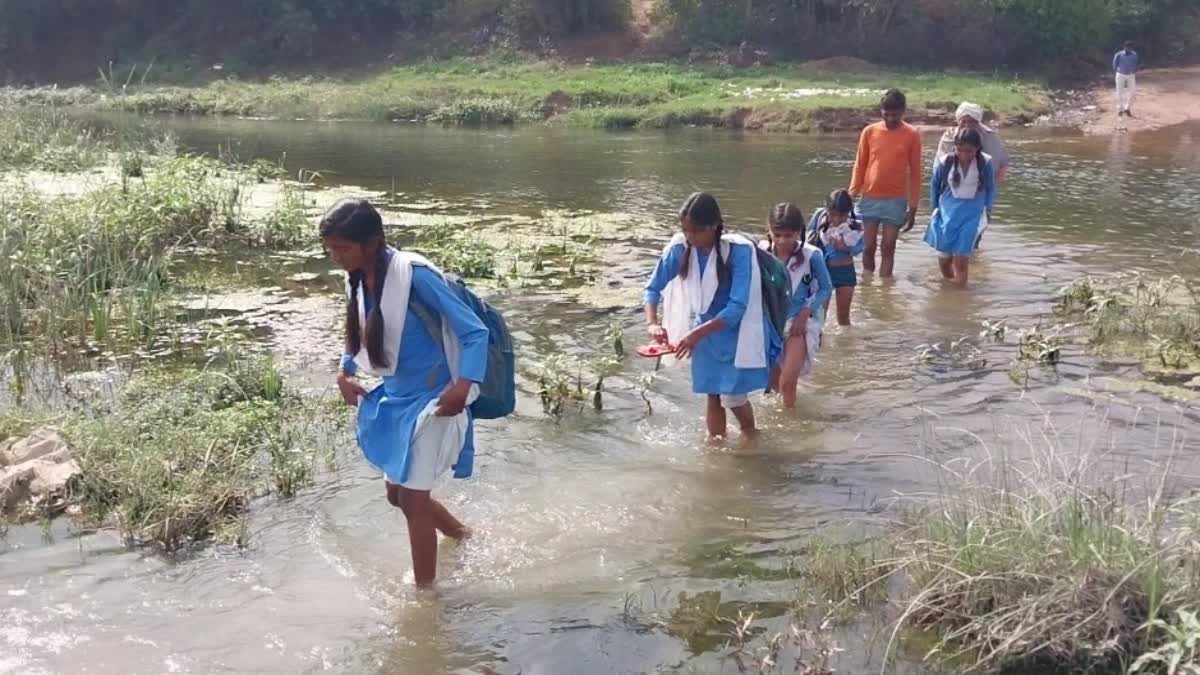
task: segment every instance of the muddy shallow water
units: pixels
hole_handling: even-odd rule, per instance
[[[1080,274],[1125,270],[1196,275],[1197,259],[1179,253],[1195,241],[1200,225],[1200,127],[1110,138],[1009,134],[1016,162],[965,293],[945,290],[918,228],[901,242],[895,283],[864,279],[856,298],[853,329],[828,329],[820,364],[795,415],[758,403],[767,439],[753,452],[702,446],[701,402],[690,395],[684,371],[669,368],[654,386],[649,418],[632,384],[651,364],[628,360],[601,413],[573,411],[557,423],[543,415],[528,376],[516,417],[480,426],[475,478],[446,485],[445,499],[480,535],[462,550],[445,547],[437,597],[420,597],[411,592],[405,528],[383,498],[382,483],[346,443],[339,467],[291,502],[265,502],[252,510],[250,549],[208,548],[179,563],[124,548],[113,533],[15,527],[0,544],[0,673],[205,673],[209,672],[546,673],[737,672],[736,664],[719,658],[722,635],[707,640],[664,629],[651,619],[675,608],[679,592],[721,591],[721,602],[755,610],[768,631],[786,626],[771,615],[796,596],[796,582],[741,579],[724,561],[744,555],[767,567],[786,564],[815,532],[841,538],[886,515],[894,495],[938,489],[938,476],[925,461],[995,451],[1022,453],[1022,431],[1050,427],[1064,448],[1104,448],[1124,470],[1147,473],[1180,443],[1179,488],[1200,486],[1188,439],[1200,426],[1196,407],[1123,385],[1131,367],[1068,349],[1057,372],[1035,372],[1024,390],[1009,377],[1013,347],[976,341],[981,353],[969,360],[914,360],[922,346],[977,335],[984,319],[1028,328],[1048,315],[1056,290]],[[627,345],[642,342],[637,292],[670,231],[677,204],[694,188],[714,191],[733,226],[756,233],[769,205],[792,199],[807,213],[848,177],[854,138],[735,135],[698,130],[658,134],[605,134],[553,129],[463,131],[376,125],[174,120],[166,123],[186,146],[205,152],[230,143],[240,158],[283,158],[289,171],[318,170],[325,180],[384,194],[397,229],[449,218],[504,246],[565,226],[596,240],[593,284],[563,289],[550,282],[491,291],[520,339],[522,365],[528,367],[550,346],[587,354],[610,322],[625,326]],[[338,352],[336,282],[324,260],[295,257],[247,274],[264,288],[219,296],[230,316],[253,324],[279,355],[294,383],[327,395]],[[868,620],[839,631],[838,672],[878,672],[888,627]],[[891,672],[921,672],[901,661]]]

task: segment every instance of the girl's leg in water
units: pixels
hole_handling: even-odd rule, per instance
[[[447,510],[445,506],[435,499],[431,498],[430,503],[433,511],[435,522],[435,527],[445,536],[461,542],[471,536],[471,530],[464,525],[459,521]]]
[[[970,256],[954,256],[952,260],[953,272],[953,283],[960,288],[965,288],[968,283],[969,271],[968,273]]]
[[[754,415],[752,405],[748,402],[742,406],[731,409],[739,424],[741,435],[741,443],[744,445],[750,443],[756,438],[758,433],[756,428]]]
[[[837,315],[839,326],[850,326],[850,310],[855,289],[853,286],[836,288]],[[826,315],[827,317],[828,304],[827,302],[826,309]]]
[[[430,491],[411,490],[400,486],[400,504],[407,521],[413,565],[414,579],[416,586],[420,588],[432,587],[436,577],[437,547],[437,537],[436,520]]]
[[[439,502],[431,497],[429,500],[433,513],[435,528],[447,537],[460,541],[470,536],[471,531],[459,521]],[[388,502],[394,507],[402,508],[401,491],[401,486],[385,481],[386,490]]]
[[[943,256],[939,255],[938,261],[940,270],[942,275],[945,280],[952,281],[954,280],[953,262],[953,258],[949,256]]]
[[[796,402],[796,394],[800,373],[807,359],[807,344],[805,336],[794,336],[788,338],[785,347],[781,371],[780,384],[783,404],[786,409],[794,409]]]
[[[726,414],[719,395],[713,395],[709,394],[706,400],[706,422],[709,439],[720,438],[726,437],[727,429],[727,421]]]

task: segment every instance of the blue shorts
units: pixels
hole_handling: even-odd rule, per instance
[[[834,289],[847,287],[854,288],[857,284],[857,276],[855,266],[852,262],[852,264],[835,266],[831,264],[828,269]]]
[[[904,224],[907,220],[908,202],[907,198],[878,199],[862,197],[857,206],[859,216],[864,224],[879,223],[884,225],[898,227]]]

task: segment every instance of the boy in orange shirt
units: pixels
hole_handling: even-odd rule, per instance
[[[849,192],[858,200],[858,213],[864,225],[865,248],[863,258],[864,272],[873,272],[879,231],[883,225],[882,259],[880,269],[880,277],[892,277],[896,245],[900,231],[907,232],[914,227],[922,180],[921,143],[920,135],[916,128],[904,122],[906,96],[898,90],[892,88],[884,96],[881,103],[882,121],[868,126],[861,133]]]

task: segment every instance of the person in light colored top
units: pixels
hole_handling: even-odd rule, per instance
[[[959,129],[970,128],[978,130],[983,141],[983,151],[992,158],[996,172],[997,181],[1003,183],[1010,163],[1010,156],[1007,147],[997,130],[983,123],[985,113],[982,106],[969,102],[962,102],[955,112],[956,126],[945,131],[940,140],[933,162],[933,171],[949,155],[955,152],[955,138]]]
[[[955,140],[959,129],[971,128],[979,131],[983,144],[983,151],[991,158],[996,176],[997,187],[1005,181],[1011,159],[1006,145],[995,129],[983,124],[984,112],[982,106],[969,102],[962,102],[956,112],[957,126],[945,131],[941,137],[933,163],[933,172],[936,172],[938,165],[955,152]],[[977,234],[975,249],[979,248],[984,232],[990,222],[985,221]]]
[[[692,391],[706,396],[706,424],[710,439],[724,438],[727,430],[726,409],[730,410],[738,421],[744,443],[753,439],[757,432],[749,394],[768,389],[770,372],[781,352],[782,341],[763,306],[761,279],[755,244],[742,236],[725,234],[723,217],[716,199],[708,193],[698,192],[690,196],[679,211],[680,232],[668,243],[645,288],[644,306],[649,335],[656,343],[674,346],[677,359],[691,358]],[[661,324],[658,306],[663,305]]]
[[[815,356],[820,346],[825,312],[833,288],[823,254],[819,248],[804,242],[805,222],[802,212],[794,204],[782,203],[773,208],[768,217],[768,238],[759,245],[782,263],[787,271],[791,287],[791,295],[782,363],[772,373],[772,389],[780,391],[784,408],[794,409],[799,378],[812,372]]]
[[[849,192],[844,189],[832,191],[824,207],[815,212],[809,225],[809,243],[823,251],[837,301],[836,309],[839,326],[850,326],[850,311],[857,280],[854,258],[863,252],[864,246],[863,226],[854,213],[854,204]],[[829,301],[827,297],[825,311],[827,315]]]
[[[944,279],[953,285],[962,288],[967,286],[969,261],[982,223],[986,221],[994,203],[996,181],[992,161],[982,150],[982,139],[976,129],[959,129],[956,138],[956,152],[939,164],[931,183],[932,218],[925,235],[925,241],[938,252],[940,269]]]
[[[914,226],[921,189],[922,177],[920,132],[903,120],[907,105],[905,95],[897,89],[887,91],[881,102],[882,121],[865,127],[860,136],[849,191],[858,201],[858,211],[864,223],[865,245],[863,260],[864,272],[874,272],[876,264],[875,254],[881,228],[883,232],[880,276],[887,278],[893,275],[896,244],[901,231],[907,232]]]
[[[346,404],[358,407],[358,442],[367,460],[384,474],[388,502],[401,509],[407,519],[415,585],[431,587],[436,577],[438,533],[457,540],[468,538],[470,531],[430,494],[435,482],[451,468],[458,479],[472,474],[474,448],[472,416],[467,406],[473,401],[486,374],[489,331],[472,310],[451,290],[439,269],[419,255],[387,246],[380,213],[366,200],[343,200],[330,209],[320,221],[320,235],[333,261],[348,272],[345,349],[336,383]],[[436,335],[422,320],[411,320],[415,301],[443,320],[443,335]],[[355,379],[360,368],[382,378],[382,384],[368,393]]]
[[[1115,54],[1113,60],[1117,98],[1118,116],[1126,116],[1133,117],[1131,106],[1136,93],[1136,75],[1139,65],[1139,55],[1133,50],[1131,41],[1126,41],[1122,49]]]

